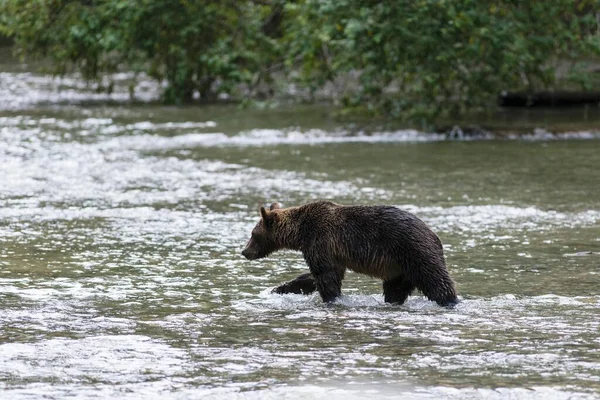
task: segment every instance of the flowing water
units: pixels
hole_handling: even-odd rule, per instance
[[[598,131],[576,132],[571,140],[555,140],[542,133],[518,140],[447,141],[440,135],[401,130],[348,135],[316,108],[303,107],[273,111],[243,111],[234,106],[174,108],[147,104],[127,105],[125,91],[108,96],[92,92],[76,78],[56,81],[3,65],[0,81],[0,391],[5,399],[72,398],[174,399],[261,398],[572,399],[600,398],[600,144]],[[463,301],[453,310],[442,309],[416,293],[402,307],[384,304],[380,281],[348,273],[341,298],[332,306],[324,306],[317,295],[270,295],[272,287],[307,270],[299,253],[283,252],[261,261],[249,262],[239,255],[258,219],[258,206],[275,201],[296,206],[314,199],[329,199],[340,203],[393,204],[419,215],[442,239],[450,269]],[[158,88],[147,82],[141,84],[142,101],[155,100]]]

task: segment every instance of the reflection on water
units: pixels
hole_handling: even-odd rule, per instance
[[[322,120],[301,122],[289,113],[240,111],[236,108],[187,108],[119,106],[72,107],[62,104],[96,99],[75,79],[70,84],[71,102],[54,96],[45,77],[11,72],[0,74],[0,162],[0,388],[10,399],[51,398],[324,398],[571,399],[598,398],[600,390],[600,294],[598,290],[600,235],[600,142],[593,140],[516,140],[446,141],[444,136],[405,130],[353,135]],[[270,288],[307,270],[299,254],[285,251],[261,262],[247,262],[239,254],[257,220],[259,205],[277,200],[292,206],[321,197],[344,203],[392,203],[417,214],[440,235],[463,302],[454,310],[443,310],[416,293],[403,307],[384,304],[379,281],[350,273],[344,283],[344,296],[331,306],[324,306],[317,296],[271,295]],[[595,131],[573,133],[579,139],[598,137]]]

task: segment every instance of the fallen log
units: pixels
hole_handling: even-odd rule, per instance
[[[524,92],[504,92],[499,95],[498,100],[498,104],[503,107],[564,107],[587,104],[600,104],[600,91],[588,92],[566,91],[541,91],[532,93]]]

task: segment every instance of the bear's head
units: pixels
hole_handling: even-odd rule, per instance
[[[279,203],[272,203],[268,211],[264,206],[260,208],[261,219],[257,224],[252,231],[251,237],[241,254],[249,260],[254,260],[266,257],[281,247],[277,242],[275,235],[275,230],[279,217],[279,211],[283,206]]]

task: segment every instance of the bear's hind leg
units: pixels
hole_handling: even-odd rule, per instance
[[[383,281],[384,300],[388,303],[403,304],[414,289],[414,285],[409,281],[401,277],[390,280]]]
[[[439,306],[452,308],[459,303],[454,283],[447,270],[439,271],[439,267],[438,269],[437,276],[429,276],[422,280],[417,286],[428,299],[436,302]]]
[[[287,294],[291,293],[296,294],[301,294],[308,295],[312,293],[316,290],[316,285],[314,279],[310,273],[306,273],[299,276],[294,279],[283,284],[273,289],[271,293],[283,294]]]

